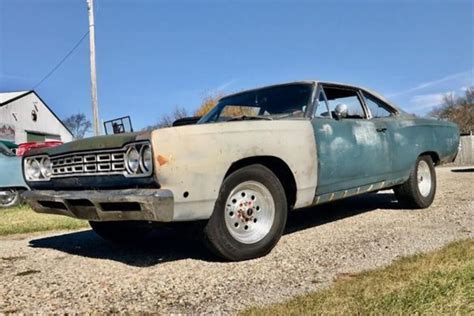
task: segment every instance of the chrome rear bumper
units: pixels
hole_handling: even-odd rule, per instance
[[[138,220],[166,222],[172,221],[173,217],[174,202],[173,193],[169,190],[155,189],[128,189],[124,190],[102,190],[98,191],[94,190],[78,191],[26,191],[22,195],[35,212],[69,216],[75,218],[93,221],[105,221]]]

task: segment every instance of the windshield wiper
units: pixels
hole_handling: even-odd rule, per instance
[[[235,121],[252,120],[271,120],[273,119],[269,117],[257,116],[249,116],[244,115],[236,117],[227,120],[227,122],[231,121]]]

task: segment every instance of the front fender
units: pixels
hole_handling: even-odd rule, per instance
[[[310,205],[314,198],[317,179],[316,147],[312,127],[308,120],[294,120],[278,121],[244,121],[184,126],[154,130],[151,135],[153,150],[156,176],[162,188],[171,190],[175,198],[174,220],[192,220],[209,218],[212,213],[219,191],[222,182],[227,171],[233,162],[246,158],[257,156],[273,156],[281,159],[288,165],[294,176],[297,187],[297,196],[295,208]]]
[[[14,156],[11,157],[0,154],[0,188],[4,188],[19,187],[27,189],[28,187],[25,182],[23,177],[21,164],[22,162],[21,158]]]

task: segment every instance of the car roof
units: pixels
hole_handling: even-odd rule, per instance
[[[257,88],[248,89],[226,95],[220,99],[220,100],[239,95],[245,93],[256,91],[263,89],[278,87],[283,86],[299,84],[314,84],[317,82],[313,80],[307,80],[305,81],[296,81],[281,83],[263,86],[255,87]]]
[[[244,93],[270,88],[282,86],[300,84],[316,84],[320,83],[322,84],[339,86],[353,88],[363,90],[371,94],[384,102],[388,105],[396,110],[400,113],[404,113],[404,111],[380,94],[370,89],[360,86],[356,86],[356,85],[338,82],[318,80],[302,80],[300,81],[295,81],[282,83],[263,86],[251,89],[245,90],[235,93],[230,94],[223,97],[220,100],[235,96]]]

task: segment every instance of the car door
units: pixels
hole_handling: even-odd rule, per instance
[[[350,87],[338,85],[320,84],[316,95],[314,115],[312,123],[316,139],[318,171],[317,195],[345,190],[383,181],[390,170],[390,164],[389,143],[386,136],[387,127],[385,122],[370,120],[370,113],[365,106],[364,97],[358,89]],[[345,104],[347,108],[347,114],[343,117],[337,117],[335,109],[338,104]]]
[[[392,178],[397,178],[413,165],[413,160],[407,166],[406,162],[409,160],[405,158],[404,151],[407,151],[407,146],[410,146],[409,143],[400,132],[400,127],[411,123],[404,122],[397,115],[398,110],[392,107],[371,93],[363,90],[361,91],[366,107],[369,112],[369,119],[371,121],[384,129],[385,137],[388,143],[388,150],[391,157],[397,157],[397,159],[392,158],[390,172]],[[405,148],[401,149],[400,144],[404,144]]]

